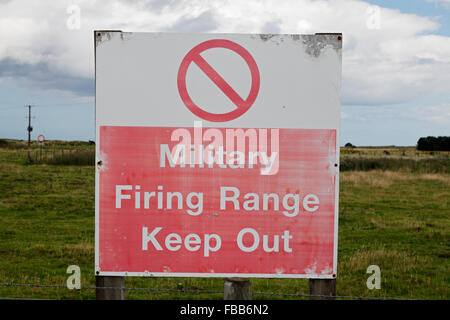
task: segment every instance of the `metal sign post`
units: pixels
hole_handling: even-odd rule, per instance
[[[238,296],[250,297],[251,288],[245,278],[304,278],[316,283],[322,279],[334,281],[337,273],[338,198],[339,184],[339,146],[342,36],[337,34],[293,35],[136,33],[114,31],[96,31],[95,36],[96,102],[96,217],[95,270],[98,277],[152,276],[161,277],[223,277],[231,279],[227,288],[245,287],[246,293]]]

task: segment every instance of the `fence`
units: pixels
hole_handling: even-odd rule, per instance
[[[32,149],[28,151],[28,158],[30,163],[44,164],[65,165],[94,165],[95,161],[95,151],[92,149],[66,149],[52,148],[38,148]]]
[[[0,287],[19,287],[42,288],[62,289],[73,290],[93,290],[100,291],[104,290],[121,291],[134,291],[157,292],[170,292],[182,294],[224,294],[224,291],[215,290],[189,289],[158,288],[141,288],[117,286],[82,286],[78,289],[69,289],[67,285],[47,284],[28,284],[6,283],[0,283]],[[333,299],[360,300],[388,300],[409,301],[413,301],[418,299],[407,299],[392,297],[375,297],[353,296],[327,295],[322,294],[300,293],[290,293],[268,292],[252,292],[252,295],[257,296],[273,296],[297,298],[322,299],[328,300]],[[5,299],[5,297],[1,297],[1,299]]]

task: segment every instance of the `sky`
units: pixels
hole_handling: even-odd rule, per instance
[[[450,135],[450,0],[374,0],[370,1],[350,0],[174,0],[169,1],[157,0],[0,0],[0,138],[27,139],[27,105],[32,104],[33,140],[43,133],[47,139],[76,140],[95,140],[95,111],[93,30],[118,30],[136,32],[274,33],[293,34],[312,34],[318,32],[343,32],[342,102],[340,142],[363,146],[391,145],[413,146],[421,136]]]

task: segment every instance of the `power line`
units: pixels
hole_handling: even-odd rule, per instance
[[[14,109],[17,110],[21,110],[20,107],[10,107],[8,108],[0,108],[0,111],[6,110],[10,110]]]
[[[55,107],[77,107],[85,105],[93,106],[95,104],[92,102],[85,102],[83,103],[79,103],[61,104],[45,104],[41,105],[41,104],[36,105],[36,107],[40,108]]]
[[[85,102],[84,103],[80,103],[60,104],[47,104],[43,105],[39,104],[33,104],[33,107],[42,108],[49,108],[68,107],[75,107],[86,106],[84,105],[91,107],[89,106],[94,106],[94,103],[89,102]],[[10,109],[20,110],[20,107],[8,107],[4,108],[0,108],[0,112],[2,110],[12,110]]]

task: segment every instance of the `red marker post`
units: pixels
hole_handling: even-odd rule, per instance
[[[40,161],[42,161],[42,150],[45,139],[45,136],[42,134],[40,134],[37,139],[40,147],[40,157],[39,155]]]

